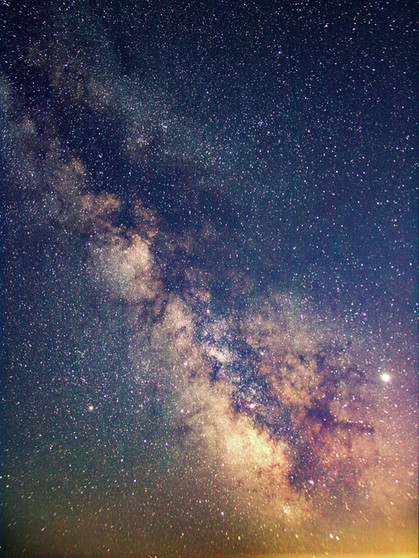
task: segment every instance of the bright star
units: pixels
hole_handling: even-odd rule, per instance
[[[386,383],[390,382],[391,378],[391,376],[387,373],[383,373],[380,375],[380,379],[385,383]]]

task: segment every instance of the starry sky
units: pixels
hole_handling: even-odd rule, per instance
[[[4,557],[217,558],[295,555],[374,555],[417,552],[417,333],[415,316],[417,255],[415,45],[415,4],[407,1],[215,0],[198,2],[127,0],[1,0],[1,91],[2,293],[2,379],[1,524]]]

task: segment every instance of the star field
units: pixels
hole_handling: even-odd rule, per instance
[[[101,2],[8,0],[1,2],[1,157],[3,293],[1,507],[3,556],[179,558],[415,554],[417,546],[417,329],[415,317],[417,256],[416,135],[413,47],[415,12],[410,2],[204,2]]]

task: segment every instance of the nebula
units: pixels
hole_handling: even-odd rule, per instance
[[[411,190],[357,193],[358,177],[368,172],[384,182],[395,170],[363,163],[377,145],[358,143],[345,176],[349,186],[338,191],[332,178],[350,163],[346,152],[339,155],[343,165],[327,161],[329,142],[316,118],[314,141],[302,119],[321,105],[331,122],[331,132],[349,148],[352,134],[374,129],[370,115],[351,109],[345,132],[333,108],[306,84],[306,96],[289,101],[290,89],[309,67],[294,68],[293,57],[266,44],[262,52],[275,58],[277,77],[265,90],[266,108],[259,104],[255,45],[235,41],[234,17],[254,32],[251,13],[230,7],[217,44],[204,28],[214,20],[206,7],[191,16],[175,5],[173,13],[126,2],[106,8],[67,3],[28,3],[22,6],[3,3],[5,36],[1,75],[2,104],[4,355],[3,389],[4,447],[2,454],[2,532],[4,556],[224,557],[239,556],[415,553],[417,536],[416,374],[415,329],[413,314],[415,231]],[[295,5],[259,15],[266,37],[279,35],[283,20],[291,30],[300,17]],[[312,49],[324,70],[320,45],[328,43],[331,58],[336,55],[323,24]],[[233,75],[229,51],[217,58],[211,48],[222,49],[223,42],[244,56]],[[395,217],[379,212],[387,199],[402,209]],[[276,106],[269,96],[280,76],[283,83]],[[399,144],[389,123],[387,150]],[[199,41],[195,52],[188,55],[189,32]],[[183,17],[192,18],[201,31],[183,27]],[[401,123],[410,131],[411,118]]]

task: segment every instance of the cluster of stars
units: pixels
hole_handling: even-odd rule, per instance
[[[4,449],[2,456],[4,555],[19,555],[205,558],[270,553],[395,552],[414,548],[417,518],[416,413],[415,319],[411,311],[415,288],[416,205],[412,186],[415,157],[413,74],[410,56],[414,14],[384,1],[329,5],[216,1],[202,5],[119,2],[96,6],[69,1],[24,2],[2,2],[4,47],[1,71],[5,254],[4,295]]]

